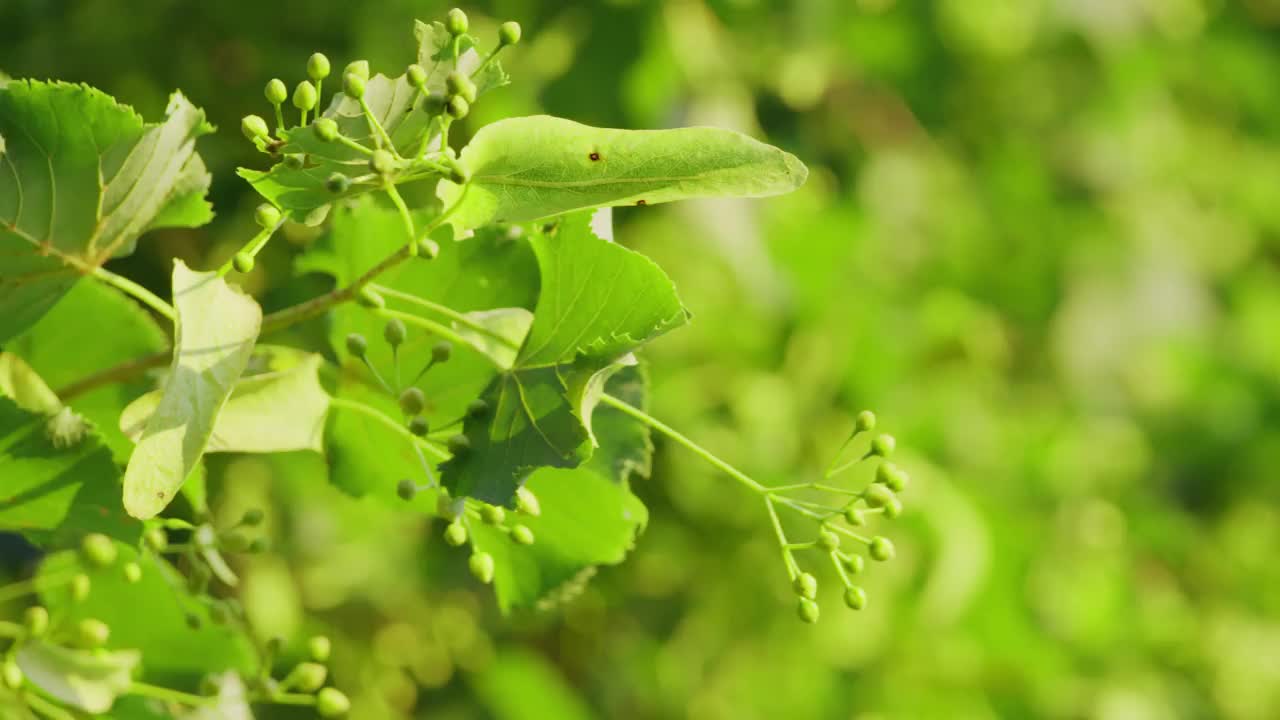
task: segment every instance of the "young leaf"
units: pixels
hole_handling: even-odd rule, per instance
[[[61,702],[89,713],[104,713],[110,709],[118,696],[127,692],[132,682],[132,676],[141,659],[141,653],[135,650],[110,652],[71,649],[40,641],[34,641],[22,645],[16,656],[17,663],[29,680],[44,692]]]
[[[216,273],[192,272],[180,261],[174,261],[173,293],[176,312],[174,357],[158,408],[148,421],[125,473],[124,504],[130,515],[144,519],[154,516],[168,504],[202,455],[212,433],[218,415],[247,364],[261,325],[261,310],[253,300],[228,286]]]
[[[159,221],[162,225],[196,224],[209,216],[203,197],[209,179],[193,150],[196,138],[213,130],[202,113],[177,92],[172,96],[163,123],[147,124],[132,110],[93,88],[74,84],[15,81],[0,89],[0,134],[6,141],[0,160],[0,254],[6,258],[0,269],[0,342],[4,342],[39,319],[77,280],[111,258],[131,253],[138,236]]]
[[[530,238],[543,280],[532,326],[513,367],[497,376],[482,396],[493,410],[490,416],[469,419],[464,428],[474,450],[442,465],[445,485],[456,494],[472,496],[498,505],[509,502],[517,487],[536,467],[574,467],[590,456],[592,445],[591,416],[604,382],[643,343],[685,323],[688,317],[669,279],[658,266],[644,256],[595,236],[590,229],[590,212],[580,212],[564,217],[551,232]]]
[[[243,377],[237,382],[226,404],[216,418],[205,452],[267,453],[300,450],[322,451],[322,435],[330,398],[320,385],[318,372],[323,360],[318,354],[307,354],[290,368]],[[154,391],[139,398],[125,409],[119,421],[121,431],[134,440],[140,438],[146,424],[161,402],[162,392]]]
[[[23,359],[10,352],[0,352],[0,396],[8,396],[21,408],[30,412],[45,415],[55,415],[63,406],[58,397]]]
[[[733,131],[706,127],[642,131],[595,128],[548,115],[505,119],[482,127],[461,155],[462,163],[471,171],[472,181],[464,197],[462,186],[442,182],[440,192],[447,207],[462,197],[462,202],[449,220],[463,230],[494,222],[526,222],[576,210],[604,206],[652,204],[701,197],[757,197],[786,193],[803,184],[808,169],[793,155]]]
[[[22,532],[31,541],[41,545],[59,545],[72,542],[85,533],[100,532],[128,542],[136,541],[141,532],[140,524],[126,516],[120,502],[120,474],[109,452],[90,428],[82,428],[79,440],[59,448],[50,432],[51,417],[21,409],[9,398],[0,398],[0,521],[0,530]]]
[[[7,349],[21,356],[53,388],[63,388],[85,377],[114,365],[166,349],[170,342],[154,317],[133,300],[112,286],[93,280],[78,283],[42,318],[7,345]],[[144,376],[119,383],[109,384],[70,399],[72,408],[94,424],[119,464],[126,464],[135,443],[125,437],[118,428],[119,415],[129,403],[152,388],[153,382]]]

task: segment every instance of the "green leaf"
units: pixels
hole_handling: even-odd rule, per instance
[[[536,235],[530,240],[539,262],[542,285],[531,328],[513,368],[498,375],[481,396],[492,410],[488,417],[468,419],[463,428],[471,443],[471,451],[442,465],[444,484],[453,492],[497,504],[509,503],[518,485],[538,467],[574,468],[592,454],[592,414],[604,383],[613,372],[630,362],[630,353],[645,342],[687,322],[688,317],[669,279],[656,264],[639,254],[595,236],[590,229],[590,213],[582,212],[567,216],[549,233]]]
[[[515,608],[548,607],[582,587],[596,566],[620,563],[633,546],[635,538],[647,524],[647,508],[628,490],[628,479],[634,474],[646,476],[652,450],[648,427],[621,412],[606,405],[595,412],[594,424],[600,445],[588,462],[576,469],[541,468],[532,474],[525,486],[536,494],[543,512],[537,517],[517,516],[519,522],[529,526],[536,538],[533,546],[515,545],[505,534],[487,526],[473,525],[475,546],[495,556],[494,586],[498,602],[504,613]],[[643,375],[637,367],[628,367],[613,376],[607,386],[610,393],[643,408],[646,391]]]
[[[349,191],[339,196],[327,191],[326,180],[335,172],[352,178],[369,175],[368,156],[341,143],[321,141],[310,126],[300,126],[283,132],[279,154],[303,154],[306,159],[302,168],[290,168],[282,161],[266,172],[243,168],[237,172],[264,197],[285,211],[296,221],[304,222],[308,215],[340,198],[364,194],[381,189],[381,182],[373,179],[352,185]],[[419,93],[403,74],[392,78],[378,73],[367,81],[364,99],[399,153],[405,157],[416,157],[423,133],[431,132],[429,147],[439,148],[439,129],[433,125],[436,121],[418,106]],[[441,23],[418,23],[414,31],[419,43],[418,61],[428,72],[428,90],[443,93],[446,77],[455,67],[449,47],[453,41]],[[322,116],[335,120],[341,133],[369,148],[379,145],[359,103],[338,92]],[[491,63],[476,81],[478,93],[506,83],[506,76],[497,63]],[[466,49],[456,67],[468,73],[481,63],[475,49]]]
[[[9,396],[21,408],[30,412],[45,415],[55,415],[62,407],[62,403],[57,396],[31,367],[18,356],[8,352],[0,352],[0,396]]]
[[[17,663],[31,682],[52,697],[68,705],[90,713],[103,713],[110,710],[117,696],[126,693],[132,683],[132,676],[141,659],[141,653],[134,651],[100,652],[67,648],[36,640],[22,645],[16,656]]]
[[[63,388],[94,373],[168,348],[168,338],[153,316],[132,299],[113,287],[93,279],[76,285],[41,319],[5,347],[18,354],[53,388]],[[94,424],[118,463],[126,464],[135,444],[121,433],[118,426],[121,412],[133,400],[152,389],[154,381],[144,376],[118,383],[109,384],[77,396],[70,401],[72,408]]]
[[[323,360],[320,355],[299,353],[302,357],[293,359],[292,367],[241,377],[215,421],[205,452],[267,453],[300,450],[323,451],[322,438],[325,418],[329,408],[329,397],[320,384],[318,372]],[[125,409],[120,418],[120,430],[132,439],[140,438],[146,423],[160,404],[162,393],[155,391],[141,397]],[[296,352],[285,348],[271,348],[272,354],[288,356]]]
[[[522,308],[500,308],[495,310],[477,311],[465,314],[466,324],[454,320],[453,328],[474,348],[488,357],[499,369],[508,370],[514,365],[520,348],[533,322],[533,314]]]
[[[479,673],[468,676],[480,700],[496,720],[542,720],[549,717],[558,720],[591,720],[595,717],[588,705],[576,692],[573,686],[557,670],[556,666],[541,656],[527,650],[508,648],[502,652]]]
[[[141,525],[125,515],[120,500],[120,473],[99,437],[81,425],[79,441],[60,446],[55,443],[52,422],[65,416],[51,417],[21,409],[9,398],[0,399],[0,529],[21,532],[31,541],[44,546],[68,544],[89,532],[99,532],[133,543],[141,534]],[[66,420],[75,423],[74,416]]]
[[[177,313],[174,357],[159,406],[148,421],[125,473],[124,506],[132,516],[147,519],[164,509],[200,459],[211,436],[218,415],[248,363],[263,317],[256,302],[226,284],[216,273],[193,272],[176,260],[173,275],[173,298]]]
[[[83,275],[88,274],[111,258],[131,253],[138,237],[160,218],[162,224],[192,224],[202,220],[197,208],[209,182],[193,150],[196,138],[213,130],[202,113],[177,92],[171,98],[163,123],[146,125],[137,114],[96,89],[74,84],[15,81],[0,89],[0,134],[7,144],[0,158],[0,319],[0,342],[4,342],[39,319]]]
[[[454,242],[447,233],[438,236],[441,251],[434,260],[417,259],[401,263],[377,278],[379,285],[469,314],[499,308],[533,308],[539,282],[536,261],[528,243],[511,238],[505,231],[484,230],[464,242]],[[333,483],[354,496],[372,495],[397,507],[405,507],[394,490],[399,478],[423,476],[421,462],[403,436],[365,416],[345,409],[330,412],[325,445]],[[399,215],[365,198],[349,206],[337,206],[330,231],[298,260],[298,272],[319,272],[332,276],[340,286],[350,283],[403,245]],[[394,398],[382,391],[363,365],[345,352],[345,336],[359,332],[369,340],[368,356],[372,364],[386,374],[393,374],[394,363],[390,349],[381,339],[385,320],[351,302],[335,308],[331,314],[330,339],[342,366],[334,396],[366,403],[397,419],[402,417]],[[496,374],[491,362],[469,348],[457,348],[448,362],[435,367],[417,383],[428,398],[424,415],[434,427],[458,418]],[[440,338],[411,327],[408,339],[398,352],[404,382],[410,381],[430,360],[432,347]],[[433,312],[398,297],[387,295],[388,307],[429,316]],[[432,497],[423,493],[413,506],[433,512]],[[441,316],[434,318],[447,324],[448,318]]]
[[[526,222],[581,209],[608,206],[659,203],[701,197],[759,197],[791,192],[806,180],[807,169],[795,156],[731,130],[701,127],[645,131],[601,129],[550,116],[504,119],[481,128],[460,156],[473,177],[464,197],[462,187],[443,181],[440,191],[446,206],[462,199],[449,221],[464,230],[495,222]]]
[[[140,651],[143,655],[145,680],[157,683],[189,682],[204,674],[229,670],[248,671],[255,667],[255,654],[249,639],[231,626],[222,626],[213,622],[207,603],[209,599],[195,596],[187,588],[186,579],[161,557],[117,543],[118,561],[112,567],[96,568],[84,562],[79,551],[66,551],[50,554],[41,565],[36,577],[41,602],[50,608],[62,608],[71,622],[86,618],[97,618],[111,627],[108,648]],[[81,602],[72,602],[66,578],[78,573],[86,573],[91,579],[91,593]],[[124,576],[122,565],[128,562],[137,562],[142,571],[139,581],[131,584]]]

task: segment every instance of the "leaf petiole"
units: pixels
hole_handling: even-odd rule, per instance
[[[171,321],[176,321],[176,312],[172,306],[142,286],[124,277],[111,272],[101,267],[96,267],[92,273],[95,277],[130,295]]]

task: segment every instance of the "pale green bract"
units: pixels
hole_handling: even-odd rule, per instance
[[[548,115],[500,120],[480,129],[460,157],[473,176],[464,196],[462,186],[442,181],[440,193],[446,205],[461,201],[449,222],[464,230],[495,222],[526,222],[586,208],[660,203],[702,197],[761,197],[791,192],[806,180],[808,169],[793,155],[731,130],[703,127],[643,131],[596,128]]]
[[[104,713],[112,708],[116,697],[127,692],[132,682],[132,674],[141,661],[141,653],[131,650],[110,652],[71,649],[39,641],[25,643],[17,652],[16,661],[30,681],[50,696],[71,706],[90,713]]]
[[[191,272],[181,261],[175,261],[173,280],[174,305],[177,312],[174,357],[158,407],[147,423],[125,473],[124,506],[131,515],[144,519],[154,516],[168,505],[206,449],[219,414],[248,363],[261,325],[261,310],[252,299],[228,286],[216,273]]]
[[[194,148],[196,138],[213,130],[201,112],[177,92],[171,97],[163,123],[147,124],[131,109],[97,90],[85,86],[58,82],[12,81],[0,89],[0,133],[5,149],[0,155],[0,256],[6,258],[0,266],[0,342],[6,341],[39,319],[82,275],[91,273],[109,259],[132,252],[137,236],[155,227],[199,226],[213,215],[204,197],[210,178]]]
[[[634,361],[629,353],[646,342],[687,322],[688,316],[671,282],[657,265],[644,256],[598,237],[590,230],[590,213],[581,212],[565,216],[552,231],[530,237],[542,278],[533,323],[512,368],[499,374],[481,396],[493,415],[468,419],[464,426],[472,450],[442,465],[443,482],[453,492],[497,504],[509,503],[518,485],[538,467],[574,468],[590,456],[595,444],[590,417],[609,374]]]
[[[291,367],[240,378],[216,420],[204,452],[272,453],[301,450],[322,451],[324,425],[329,406],[329,397],[320,385],[318,372],[323,359],[319,354],[307,354]],[[124,410],[119,421],[121,431],[136,441],[141,437],[147,422],[161,402],[162,392],[154,391],[137,399]]]

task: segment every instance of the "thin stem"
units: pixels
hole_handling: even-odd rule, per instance
[[[277,102],[274,106],[275,113],[277,121],[277,134],[280,134],[284,131],[285,127],[282,110],[282,105]]]
[[[406,204],[395,185],[388,178],[384,182],[384,189],[394,205],[395,205],[404,224],[408,237],[410,255],[417,255],[416,232],[412,217]]]
[[[869,545],[871,540],[865,536],[855,532],[841,525],[836,524],[832,524],[828,527],[833,531],[838,532],[856,540],[861,543]]]
[[[70,712],[62,708],[55,705],[50,701],[33,692],[28,692],[23,694],[23,698],[32,710],[51,720],[76,720],[75,716]]]
[[[407,440],[415,447],[421,446],[425,447],[437,456],[438,460],[444,460],[450,457],[447,453],[431,444],[424,442],[419,438],[411,433],[406,428],[378,410],[363,403],[343,398],[334,397],[330,399],[331,407],[343,408],[357,412],[375,420]]]
[[[140,285],[124,277],[109,271],[102,267],[98,267],[93,270],[93,275],[101,280],[134,297],[171,321],[176,321],[176,312],[172,306]]]
[[[381,375],[366,355],[361,357],[361,360],[366,367],[384,390],[389,394],[394,395],[394,391],[390,385]]]
[[[286,219],[283,215],[280,220],[270,228],[261,229],[240,251],[246,253],[250,258],[254,258],[274,235],[284,224]],[[234,268],[234,256],[224,263],[217,271],[219,277],[223,277]]]
[[[336,139],[336,141],[343,145],[364,155],[372,155],[373,150],[362,145],[358,142],[344,135],[339,134]]]
[[[202,696],[135,681],[129,687],[127,693],[190,706],[198,706],[208,704],[217,698]]]
[[[369,125],[376,142],[381,148],[385,142],[385,147],[396,156],[399,157],[389,135],[371,111],[366,99],[362,97],[359,101],[362,111]]]
[[[285,705],[300,706],[312,706],[316,704],[316,697],[310,694],[296,693],[277,693],[279,694],[268,695],[253,698],[254,701]]]
[[[833,456],[824,475],[824,479],[830,479],[841,470],[833,470],[834,466],[850,443],[861,433],[856,427],[853,432],[848,436],[837,451]]]
[[[412,303],[444,315],[457,323],[494,339],[512,349],[518,350],[521,346],[465,314],[446,306],[415,295],[377,284],[371,284],[371,288],[382,295]]]
[[[767,494],[769,489],[754,480],[682,434],[643,411],[616,397],[606,394],[601,394],[601,402],[617,409],[629,415],[672,439],[745,486],[759,494]]]
[[[764,500],[783,558],[790,579],[794,580],[799,573],[799,569],[787,546],[787,540],[779,517],[774,506],[774,498],[766,495]]]

